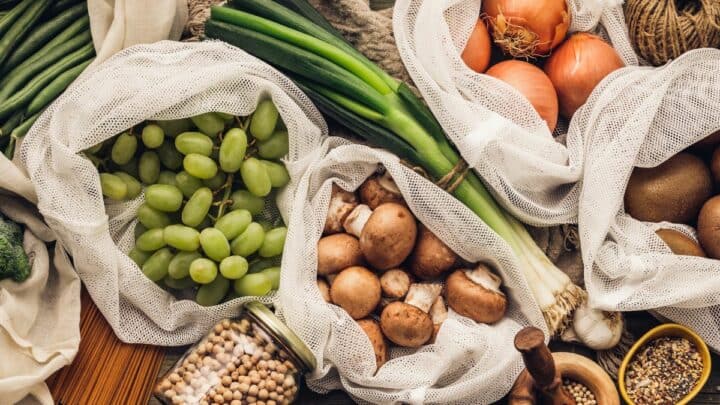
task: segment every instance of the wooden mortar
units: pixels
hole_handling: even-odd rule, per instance
[[[515,340],[515,348],[522,353],[526,368],[518,377],[509,395],[509,405],[537,405],[541,404],[562,405],[575,405],[575,400],[562,389],[562,378],[568,378],[586,386],[594,395],[598,404],[607,405],[620,405],[619,394],[612,380],[602,368],[591,360],[578,354],[562,352],[551,353],[544,342],[544,335],[541,330],[533,327],[526,327],[517,334]]]

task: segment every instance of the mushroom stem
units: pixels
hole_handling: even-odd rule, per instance
[[[360,238],[362,231],[373,212],[370,207],[364,204],[359,204],[354,208],[346,218],[343,225],[346,231],[346,232],[359,238]]]
[[[401,269],[391,269],[382,274],[380,278],[381,285],[384,297],[396,299],[401,299],[406,295],[412,282],[410,275]]]
[[[504,295],[500,289],[503,280],[498,276],[490,271],[486,265],[479,263],[475,269],[465,271],[466,276],[473,282],[491,291]]]
[[[429,312],[431,307],[439,296],[442,290],[442,285],[434,283],[418,283],[410,285],[405,301],[406,304],[412,305],[427,313]]]
[[[378,179],[378,183],[386,190],[390,192],[399,196],[401,193],[399,189],[393,179],[386,170]]]
[[[442,296],[438,296],[437,298],[430,308],[429,313],[434,325],[439,325],[443,323],[447,319],[448,313],[446,305],[444,300]]]
[[[333,183],[331,196],[328,211],[324,228],[324,234],[337,233],[342,231],[344,222],[347,217],[358,204],[355,194],[345,190]]]

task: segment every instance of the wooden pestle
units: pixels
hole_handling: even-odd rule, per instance
[[[560,373],[556,368],[553,356],[544,342],[544,334],[540,329],[533,327],[526,327],[517,334],[514,341],[515,347],[522,355],[527,370],[534,381],[534,386],[542,395],[545,401],[543,403],[554,405],[576,405],[575,400],[564,390]]]

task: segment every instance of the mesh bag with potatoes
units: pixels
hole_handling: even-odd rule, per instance
[[[570,32],[592,30],[609,40],[627,66],[611,73],[599,83],[564,128],[560,124],[554,135],[564,135],[564,144],[555,140],[544,122],[525,97],[495,78],[470,70],[460,57],[482,7],[475,1],[398,0],[393,19],[398,49],[416,86],[469,165],[477,170],[503,205],[526,223],[539,226],[579,223],[585,283],[590,306],[609,311],[655,310],[658,314],[694,328],[715,348],[720,350],[720,263],[703,258],[673,255],[654,230],[669,227],[681,232],[670,237],[695,239],[693,229],[681,224],[659,223],[663,217],[636,219],[626,213],[625,192],[633,167],[654,168],[720,128],[720,75],[720,51],[712,49],[693,50],[660,68],[641,67],[628,42],[621,6],[616,1],[567,1],[571,19]],[[693,180],[673,179],[677,199],[686,200],[687,186],[698,183],[695,175]],[[679,222],[694,224],[698,214],[696,205],[693,214]],[[659,210],[668,214],[674,209],[669,202]],[[704,146],[705,156],[713,147]]]
[[[186,43],[163,41],[154,44],[131,47],[90,68],[42,114],[22,143],[19,157],[37,191],[39,209],[72,256],[78,273],[89,293],[120,339],[127,342],[160,345],[181,345],[196,342],[220,319],[236,315],[244,302],[253,297],[241,298],[210,307],[202,307],[190,299],[179,299],[147,278],[127,254],[133,246],[137,210],[144,200],[143,194],[130,201],[103,201],[97,168],[81,152],[146,120],[172,120],[214,111],[246,116],[253,112],[260,101],[269,98],[277,107],[291,139],[286,160],[291,181],[284,191],[290,194],[305,166],[314,159],[327,129],[319,112],[291,81],[266,64],[241,50],[220,42]],[[287,217],[288,210],[280,204],[280,211]]]
[[[503,397],[523,367],[520,355],[513,347],[513,337],[523,326],[534,325],[546,328],[543,316],[534,300],[512,253],[504,241],[458,200],[406,166],[390,153],[329,137],[327,154],[309,167],[300,182],[293,200],[282,267],[279,309],[285,321],[309,346],[317,358],[319,367],[306,381],[312,389],[322,391],[343,388],[358,400],[371,403],[491,403]],[[439,296],[448,304],[447,317],[443,322],[443,309]],[[379,163],[385,168],[384,176],[375,175]],[[426,281],[439,275],[444,285]],[[388,353],[373,350],[384,344]],[[409,241],[407,232],[416,232]]]

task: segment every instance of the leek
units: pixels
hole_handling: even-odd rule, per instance
[[[229,42],[264,60],[289,75],[304,92],[328,115],[377,146],[385,148],[416,165],[422,167],[436,180],[450,173],[459,161],[460,157],[427,107],[402,83],[395,80],[356,50],[333,29],[303,0],[282,0],[303,15],[272,1],[266,0],[233,0],[229,6],[216,6],[211,9],[211,17],[206,24],[206,36]],[[550,332],[557,333],[565,327],[573,310],[585,300],[585,292],[577,286],[545,256],[520,222],[499,206],[474,172],[469,172],[452,193],[507,242],[515,254],[532,292],[541,309]]]

